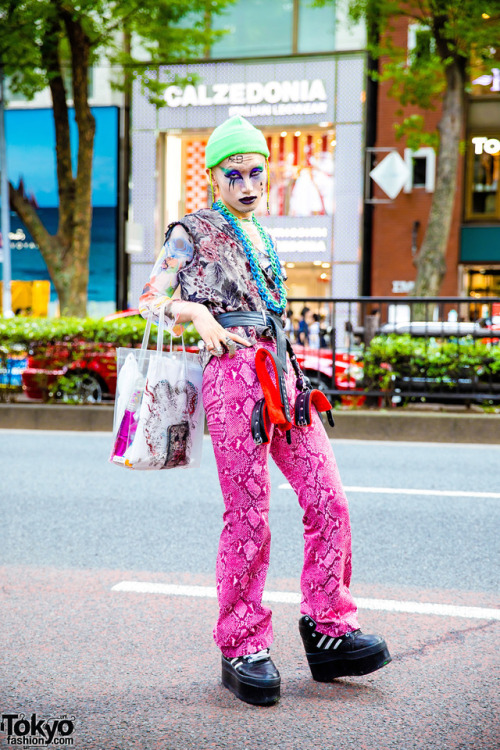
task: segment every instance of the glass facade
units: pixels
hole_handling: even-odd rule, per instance
[[[293,53],[292,41],[293,33],[293,11],[294,5],[292,0],[246,0],[229,7],[223,14],[212,17],[212,27],[216,30],[228,29],[228,33],[212,46],[211,58],[232,58],[271,55],[288,55]]]
[[[468,99],[467,116],[465,197],[465,208],[464,215],[465,221],[477,224],[484,221],[493,224],[500,221],[500,95],[500,68],[494,68],[473,80],[473,95]],[[497,81],[496,71],[499,75]]]
[[[94,107],[91,111],[96,120],[96,132],[94,144],[94,170],[92,182],[92,220],[88,294],[89,298],[88,313],[100,317],[116,310],[116,283],[118,184],[119,113],[117,107]],[[26,198],[39,215],[48,232],[56,234],[59,218],[59,201],[55,157],[55,136],[52,109],[11,109],[5,112],[7,157],[10,181],[22,190]],[[10,211],[12,279],[25,282],[46,281],[51,280],[46,264],[34,239],[15,211]],[[73,164],[76,164],[77,128],[73,108],[69,109]],[[53,283],[51,283],[51,315],[55,311],[57,296]],[[0,263],[0,279],[4,265]]]
[[[486,268],[476,267],[474,268],[468,268],[466,272],[466,278],[465,291],[468,296],[479,297],[500,296],[500,268]]]
[[[312,7],[312,0],[299,0],[298,7],[298,25],[297,52],[302,53],[312,53],[320,51],[329,51],[335,49],[335,5],[330,3],[322,7]]]
[[[499,183],[500,171],[500,139],[477,136],[471,139],[475,144],[474,150],[471,154],[470,177],[468,182],[469,192],[469,218],[493,218],[500,219]]]
[[[271,55],[286,55],[298,53],[330,52],[335,49],[335,2],[322,7],[313,7],[313,0],[246,0],[228,8],[225,12],[212,18],[212,28],[216,30],[225,30],[229,32],[212,46],[211,58],[222,58],[260,57]]]
[[[460,234],[461,292],[471,297],[500,296],[500,95],[500,50],[495,60],[487,66],[478,64],[472,72],[472,91],[467,108],[466,165],[464,188],[464,220]],[[500,316],[500,307],[495,314]]]

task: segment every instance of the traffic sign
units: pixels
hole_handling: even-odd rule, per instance
[[[392,151],[375,167],[369,172],[370,176],[379,187],[392,199],[396,198],[406,183],[410,175],[410,171],[406,163],[403,159],[396,151]]]

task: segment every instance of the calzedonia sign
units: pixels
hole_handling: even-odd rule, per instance
[[[323,114],[327,112],[327,94],[323,79],[292,80],[240,83],[215,83],[211,85],[188,85],[183,88],[177,85],[171,85],[166,88],[164,96],[167,106],[172,108],[185,107],[228,106],[228,115],[258,116]]]

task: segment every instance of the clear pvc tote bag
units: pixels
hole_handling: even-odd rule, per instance
[[[175,468],[191,468],[200,466],[204,428],[204,414],[202,402],[202,370],[197,354],[186,353],[183,337],[181,351],[173,351],[171,343],[169,351],[163,351],[164,329],[164,310],[162,306],[159,313],[158,337],[156,351],[147,349],[152,321],[148,318],[141,349],[117,348],[117,386],[115,402],[112,452],[109,460],[117,465],[136,470],[159,470]]]

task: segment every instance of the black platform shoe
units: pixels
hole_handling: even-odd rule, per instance
[[[321,682],[329,682],[338,677],[364,675],[380,669],[391,661],[391,657],[384,639],[376,635],[365,635],[359,629],[339,637],[331,637],[316,630],[316,623],[308,616],[303,616],[299,622],[299,629],[304,645],[306,655],[314,680]]]
[[[269,655],[269,649],[265,649],[254,654],[231,658],[227,658],[222,655],[222,684],[232,692],[241,700],[251,704],[264,706],[276,703],[280,697],[280,675]]]

